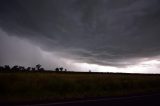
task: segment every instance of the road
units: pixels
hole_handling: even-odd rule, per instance
[[[110,98],[106,98],[96,99],[82,100],[72,101],[62,102],[46,103],[30,104],[17,105],[20,106],[160,106],[160,94],[155,94],[153,95],[134,96],[128,97]],[[4,105],[6,104],[2,105],[3,106],[10,106],[9,105]]]

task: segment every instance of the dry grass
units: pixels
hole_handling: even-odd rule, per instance
[[[120,96],[134,94],[146,93],[155,92],[159,92],[160,90],[160,76],[158,75],[140,75],[118,74],[109,74],[77,73],[66,73],[44,72],[34,72],[36,73],[28,72],[16,72],[14,73],[0,73],[0,100],[5,101],[22,101],[43,100],[53,100],[71,98],[95,97],[104,96]]]

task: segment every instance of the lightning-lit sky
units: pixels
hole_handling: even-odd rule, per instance
[[[87,70],[102,72],[116,72],[139,73],[160,73],[160,4],[160,0],[0,0],[0,65],[12,65],[35,66],[36,64],[40,64],[47,69],[53,69],[62,66],[73,71],[89,71]]]

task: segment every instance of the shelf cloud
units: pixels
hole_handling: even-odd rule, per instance
[[[8,35],[7,40],[3,39],[3,41],[7,43],[2,47],[3,42],[0,43],[2,50],[8,44],[16,45],[16,43],[9,40],[14,37],[21,40],[24,40],[34,46],[39,47],[41,51],[55,54],[55,58],[59,57],[81,63],[95,64],[104,66],[123,67],[129,67],[127,66],[138,64],[146,59],[149,60],[155,59],[159,60],[158,56],[160,55],[160,9],[160,0],[92,0],[22,0],[0,0],[0,25],[1,31],[0,35],[1,39]],[[23,56],[29,57],[32,55],[24,55],[21,57],[16,56],[17,61],[22,59]],[[0,65],[5,61],[13,61],[6,58],[0,61]],[[0,54],[0,58],[4,57],[6,54],[5,52]],[[20,45],[26,48],[32,48],[25,45]],[[24,58],[24,63],[30,60],[25,59]],[[15,56],[16,52],[10,56]],[[43,57],[37,53],[39,55],[39,59]],[[56,60],[52,64],[56,64]],[[42,64],[50,64],[48,62]],[[7,48],[12,50],[12,47]],[[36,49],[32,50],[36,52]],[[66,63],[64,62],[62,65]]]

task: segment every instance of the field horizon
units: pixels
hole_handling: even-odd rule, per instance
[[[36,101],[44,101],[53,100],[51,101],[70,99],[76,99],[92,97],[114,97],[121,96],[136,95],[147,94],[156,93],[160,93],[160,75],[154,74],[139,74],[117,73],[112,73],[78,72],[55,72],[47,71],[45,72],[6,72],[0,73],[0,102],[15,102]]]

